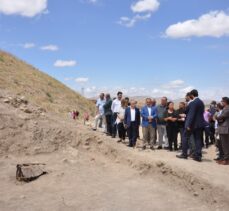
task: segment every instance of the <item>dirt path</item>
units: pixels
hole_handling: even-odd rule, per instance
[[[76,150],[70,150],[70,151],[55,153],[51,155],[41,155],[30,157],[11,157],[0,160],[0,164],[3,174],[0,175],[1,186],[0,193],[1,197],[0,202],[0,210],[8,211],[9,210],[21,210],[25,211],[34,210],[125,210],[168,210],[172,208],[174,210],[215,210],[215,207],[202,202],[197,196],[193,196],[179,187],[163,183],[154,175],[148,176],[140,175],[138,171],[132,168],[122,164],[114,163],[101,157],[89,156]],[[48,167],[49,174],[42,177],[36,181],[26,184],[15,182],[14,176],[16,163],[20,162],[32,161],[48,163]],[[9,178],[7,175],[11,175]]]

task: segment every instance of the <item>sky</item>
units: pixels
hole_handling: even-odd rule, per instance
[[[15,55],[65,84],[69,87],[81,93],[83,87],[85,97],[93,97],[102,92],[114,94],[120,90],[127,96],[147,96],[156,97],[167,96],[173,99],[183,97],[185,93],[194,88],[198,89],[202,98],[209,99],[219,99],[223,96],[229,96],[229,0],[115,0],[0,0],[0,48]]]

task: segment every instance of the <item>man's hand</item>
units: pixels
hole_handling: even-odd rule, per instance
[[[186,118],[186,114],[180,114],[179,116],[182,118]]]

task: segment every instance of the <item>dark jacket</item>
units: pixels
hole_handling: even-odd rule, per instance
[[[206,124],[205,125],[204,115],[205,107],[203,101],[198,98],[196,98],[190,103],[188,107],[188,111],[185,124],[185,128],[190,128],[191,130],[204,128]]]
[[[181,119],[180,116],[181,114],[185,114],[186,110],[184,109],[179,109],[175,112],[177,112],[177,116],[178,120]],[[185,121],[177,121],[178,128],[184,128],[185,126]]]
[[[165,113],[167,108],[165,107],[167,106],[158,105],[157,108],[157,112],[158,116],[157,123],[159,125],[166,125],[166,123],[164,119],[164,113]]]
[[[106,101],[103,107],[104,107],[104,114],[107,115],[112,115],[111,104],[112,106],[112,100],[110,99]]]
[[[222,135],[226,135],[229,134],[229,106],[227,107],[225,107],[222,112],[221,115],[220,115],[216,118],[218,121],[218,133]]]
[[[125,112],[124,124],[128,126],[129,128],[131,124],[131,109],[132,108],[128,107]],[[137,108],[135,108],[135,116],[136,114],[135,119],[135,121],[138,127],[140,124],[140,110]]]

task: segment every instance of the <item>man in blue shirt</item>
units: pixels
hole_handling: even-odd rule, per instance
[[[154,150],[154,141],[156,134],[156,128],[157,108],[154,106],[152,106],[152,102],[151,98],[147,98],[146,101],[146,105],[142,108],[141,112],[142,122],[143,142],[144,140],[143,148],[141,149],[145,150],[146,148],[147,142],[150,146],[150,150]]]
[[[102,120],[104,120],[104,105],[106,102],[104,93],[101,93],[99,98],[96,103],[96,113],[94,126],[93,130],[97,130],[98,122]]]

